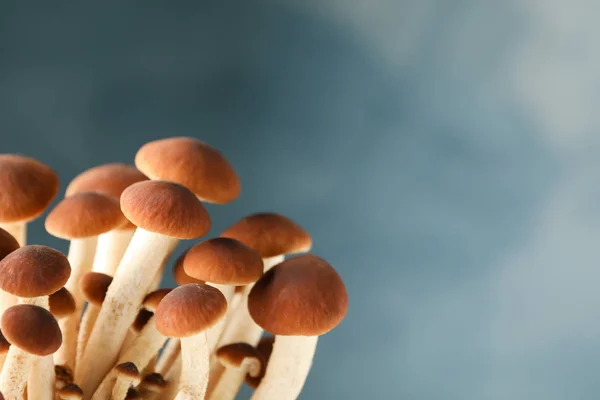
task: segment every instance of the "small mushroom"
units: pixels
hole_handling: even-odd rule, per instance
[[[74,384],[68,384],[58,390],[58,397],[62,400],[83,400],[83,392],[80,387]]]
[[[258,377],[262,375],[265,367],[265,362],[262,356],[255,347],[245,343],[234,343],[222,347],[217,350],[216,355],[219,362],[225,367],[225,371],[221,376],[210,396],[210,400],[234,400],[247,374],[252,377]]]
[[[41,357],[50,355],[58,349],[62,341],[62,336],[57,321],[49,311],[41,307],[28,304],[21,304],[10,307],[3,313],[0,323],[2,332],[11,345],[4,366],[0,375],[0,391],[8,398],[20,398],[26,384],[30,367],[35,357]]]
[[[311,366],[319,335],[324,334],[336,327],[346,315],[348,303],[347,293],[343,281],[334,269],[324,260],[313,255],[302,255],[287,260],[268,271],[254,286],[248,298],[248,305],[250,314],[256,323],[276,336],[271,355],[264,378],[252,397],[253,400],[274,399],[284,400],[297,398],[301,391]]]
[[[142,301],[165,258],[180,239],[192,239],[206,234],[210,227],[210,218],[205,208],[189,190],[182,186],[171,182],[161,181],[144,181],[133,184],[124,191],[121,197],[121,208],[126,217],[138,227],[130,244],[117,270],[87,344],[81,361],[83,365],[81,386],[84,391],[94,391],[117,358],[129,327],[135,318]]]
[[[226,315],[227,303],[225,298],[219,290],[207,285],[188,284],[175,289],[165,296],[157,307],[155,315],[157,328],[164,335],[170,337],[177,337],[181,339],[182,370],[178,398],[204,398],[208,381],[210,351],[207,342],[207,331]]]
[[[145,400],[154,400],[159,399],[167,386],[167,382],[160,373],[151,373],[144,376],[141,383],[140,382],[139,391],[140,393]]]
[[[111,400],[124,400],[127,396],[128,392],[132,386],[137,386],[141,380],[138,370],[134,363],[128,362],[119,364],[115,367],[116,377],[116,381],[111,394]]]
[[[262,337],[255,349],[260,353],[263,358],[265,365],[261,375],[255,376],[246,375],[245,382],[250,388],[255,389],[258,387],[264,376],[264,373],[272,352],[275,337],[271,335]]]

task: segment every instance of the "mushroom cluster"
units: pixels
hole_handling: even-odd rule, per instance
[[[231,165],[220,152],[198,139],[178,137],[153,141],[142,146],[135,156],[135,166],[118,163],[97,166],[78,175],[68,185],[64,198],[48,213],[44,226],[50,235],[70,241],[67,255],[46,246],[27,244],[27,224],[47,210],[60,189],[55,171],[38,161],[20,155],[0,155],[0,399],[54,400],[59,399],[149,399],[182,400],[193,399],[234,400],[244,382],[254,390],[253,400],[285,400],[298,398],[310,370],[318,338],[338,325],[347,313],[347,292],[339,275],[325,260],[309,253],[312,243],[310,235],[294,221],[275,213],[256,213],[243,218],[214,238],[200,240],[174,261],[172,272],[177,288],[159,288],[168,261],[181,240],[198,239],[208,234],[212,221],[203,203],[225,204],[237,198],[241,190],[239,179]]]

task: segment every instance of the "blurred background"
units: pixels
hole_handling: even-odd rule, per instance
[[[599,172],[600,29],[597,24],[600,3],[590,0],[471,1],[339,0],[180,2],[167,5],[149,2],[109,2],[63,5],[47,3],[33,7],[2,4],[0,11],[0,152],[20,152],[46,162],[59,172],[63,190],[70,179],[86,168],[110,161],[132,162],[137,148],[148,140],[175,135],[197,136],[221,150],[236,168],[243,182],[243,196],[228,206],[211,206],[215,235],[244,215],[258,211],[276,211],[295,219],[314,236],[314,252],[330,261],[344,278],[350,295],[350,310],[344,323],[321,339],[314,365],[301,399],[387,399],[444,400],[595,399],[600,391],[600,323],[599,290],[600,191]],[[41,217],[30,229],[32,241],[67,250],[67,243],[46,235]]]

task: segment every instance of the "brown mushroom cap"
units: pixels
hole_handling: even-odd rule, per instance
[[[16,250],[20,247],[18,242],[13,236],[3,229],[0,228],[0,260],[2,259],[12,252]]]
[[[57,318],[61,318],[73,314],[76,310],[76,306],[75,301],[71,293],[67,289],[63,287],[49,296],[49,309],[52,314]]]
[[[138,313],[134,321],[131,326],[131,328],[134,332],[139,333],[145,326],[153,316],[154,314],[153,312],[148,310],[144,308],[141,308],[138,312]]]
[[[264,258],[274,257],[279,255],[299,253],[309,251],[312,246],[312,240],[308,233],[301,227],[291,220],[281,215],[274,213],[258,213],[247,216],[224,231],[220,236],[235,239],[254,249]]]
[[[65,285],[71,273],[70,265],[67,259],[62,253],[47,246],[35,245],[30,245],[19,248],[0,261],[0,289],[16,296],[28,298],[49,295],[55,292]]]
[[[246,343],[235,343],[226,345],[219,348],[216,353],[216,356],[220,363],[227,367],[240,368],[245,363],[249,366],[248,374],[255,377],[260,376],[264,367],[265,362],[262,356],[256,348]]]
[[[180,256],[179,256],[175,262],[173,269],[173,277],[175,281],[178,285],[192,284],[204,284],[205,281],[195,279],[191,277],[185,273],[184,268],[183,262],[186,253],[184,253]]]
[[[53,236],[64,239],[73,239],[91,237],[99,235],[124,225],[127,221],[120,208],[118,199],[94,192],[80,192],[66,198],[56,205],[46,218],[45,225],[46,230]]]
[[[121,197],[121,208],[126,217],[135,225],[145,230],[180,239],[193,239],[205,235],[210,229],[210,217],[201,202],[185,187],[172,182],[162,181],[143,181],[132,185],[125,190]]]
[[[58,323],[52,314],[47,310],[41,307],[27,304],[21,304],[10,307],[6,310],[2,316],[0,324],[3,333],[8,341],[24,351],[37,356],[45,356],[56,352],[61,345],[62,341],[62,335]]]
[[[157,329],[165,336],[177,338],[191,336],[195,335],[215,325],[220,319],[224,317],[227,311],[227,302],[223,294],[217,289],[208,285],[188,284],[174,289],[162,299],[156,310],[155,317]]]
[[[82,389],[78,386],[74,384],[70,383],[72,384],[68,384],[59,390],[58,393],[60,398],[66,400],[79,400],[83,398],[83,393]]]
[[[104,300],[109,287],[112,282],[112,277],[103,273],[93,272],[88,272],[80,279],[80,289],[88,302],[97,306],[100,306]]]
[[[133,379],[135,379],[139,378],[139,371],[135,364],[131,362],[124,362],[126,363],[117,364],[119,365],[115,366],[115,372],[116,370],[118,376],[121,376]]]
[[[10,347],[10,343],[8,341],[4,336],[0,330],[0,355],[6,354],[8,351]]]
[[[263,369],[259,375],[254,377],[247,374],[245,378],[245,382],[250,388],[255,389],[258,387],[261,382],[267,367],[270,356],[271,355],[275,338],[275,337],[270,335],[262,337],[257,346],[256,345],[256,350],[260,353],[264,361]]]
[[[40,215],[56,196],[59,186],[58,178],[55,172],[47,166],[33,159],[22,156],[3,153],[0,157],[0,221],[5,223],[31,220]]]
[[[335,270],[325,260],[310,254],[307,254],[291,258],[277,265],[263,275],[254,286],[248,297],[248,310],[254,321],[265,330],[276,335],[315,336],[325,334],[339,324],[346,314],[348,305],[348,300],[345,286],[342,280]]]
[[[60,384],[65,385],[72,384],[73,382],[73,371],[68,367],[64,365],[55,365],[55,373],[57,385],[60,383]]]
[[[228,238],[215,238],[197,244],[188,250],[183,259],[184,272],[190,277],[218,284],[233,285],[244,285],[252,283],[259,279],[263,272],[263,262],[261,256],[255,251],[237,240]]]
[[[143,303],[143,307],[149,311],[154,313],[159,304],[166,295],[173,290],[170,288],[161,288],[150,293],[144,298]]]
[[[222,154],[211,146],[197,139],[186,137],[173,137],[150,142],[142,146],[138,151],[135,157],[135,164],[138,169],[152,179],[168,180],[179,183],[187,187],[203,201],[220,204],[227,203],[238,197],[241,190],[240,182],[234,170]]]
[[[167,383],[161,374],[157,373],[152,373],[143,377],[142,381],[140,386],[143,388],[152,392],[157,393],[163,390],[167,387]]]
[[[91,168],[76,176],[69,184],[66,189],[65,196],[70,196],[76,193],[83,192],[96,192],[119,199],[123,191],[132,184],[149,179],[135,167],[122,163],[110,163]]]
[[[124,400],[138,400],[143,399],[143,398],[139,392],[133,388],[130,387],[127,392],[126,396]]]

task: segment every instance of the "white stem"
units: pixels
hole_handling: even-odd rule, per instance
[[[46,400],[54,400],[55,376],[54,364],[52,355],[48,355],[41,357],[33,357],[33,361],[31,369],[29,373],[29,379],[27,385],[27,399]]]
[[[74,371],[76,364],[77,338],[78,334],[79,314],[72,314],[59,319],[58,322],[62,335],[62,344],[56,353],[54,353],[53,358],[56,365],[60,365],[68,368],[72,371]]]
[[[97,237],[88,237],[90,238],[75,239],[71,240],[67,257],[71,266],[71,273],[65,287],[72,295],[75,300],[77,314],[79,314],[84,302],[84,296],[80,289],[80,281],[83,275],[84,275],[91,270],[96,249]]]
[[[209,365],[209,351],[206,331],[193,336],[181,338],[182,369],[181,376],[180,388],[176,399],[181,400],[200,400],[204,399],[208,381]]]
[[[100,384],[91,398],[91,400],[106,400],[110,395],[117,379],[117,372],[113,369],[106,375]]]
[[[156,364],[158,357],[157,351],[150,360],[144,368],[142,372],[142,376],[144,376],[150,374],[154,372],[156,367]],[[162,343],[164,344],[164,339]]]
[[[111,400],[124,400],[127,394],[128,390],[134,383],[134,379],[128,377],[118,376],[114,385],[111,396]]]
[[[167,373],[177,358],[180,354],[180,340],[176,338],[170,338],[167,344],[163,350],[157,362],[155,369],[156,372],[160,374],[164,377]]]
[[[318,339],[318,336],[276,336],[271,355],[268,362],[266,372],[259,386],[254,393],[251,400],[295,400],[299,395],[303,387],[311,367]]]
[[[214,388],[210,396],[210,400],[234,400],[243,382],[248,371],[247,368],[232,368],[230,367],[225,369],[218,382]]]
[[[166,339],[158,330],[154,321],[154,317],[152,317],[136,337],[132,344],[123,354],[120,358],[117,364],[128,362],[134,363],[139,371],[143,370],[155,354],[157,353],[164,343]]]
[[[0,354],[0,371],[1,371],[4,365],[7,355],[7,353],[3,353],[5,354]]]
[[[49,297],[47,296],[38,296],[40,297],[24,298],[18,298],[18,303],[21,304],[25,304],[38,306],[43,308],[47,310],[49,309]]]
[[[27,230],[27,222],[15,222],[13,223],[0,223],[0,227],[6,231],[14,237],[17,241],[21,247],[26,246]]]
[[[93,304],[89,303],[82,317],[80,327],[77,338],[76,354],[75,373],[75,379],[77,380],[80,375],[81,365],[80,361],[84,351],[91,332],[100,310],[100,308]]]
[[[161,396],[161,399],[168,400],[173,400],[179,390],[181,381],[182,364],[182,360],[181,353],[175,358],[175,359],[171,367],[168,371],[164,377],[167,383],[167,387],[164,393],[164,396]]]
[[[130,230],[113,230],[99,236],[98,239],[97,248],[93,263],[92,271],[107,274],[113,277],[121,260],[134,234],[135,230],[128,229]]]
[[[32,358],[31,355],[23,351],[15,346],[11,346],[8,352],[5,364],[0,375],[0,391],[6,400],[23,399],[23,394],[32,362]]]
[[[0,290],[0,315],[2,315],[6,309],[10,308],[10,307],[15,305],[19,302],[18,301],[17,297],[7,292]]]
[[[154,233],[138,228],[135,233],[123,257],[107,293],[96,322],[93,328],[81,361],[83,365],[81,387],[84,393],[93,393],[97,386],[115,363],[127,331],[135,319],[142,301],[152,281],[162,262],[168,255],[169,250],[177,239]]]
[[[216,348],[222,335],[227,322],[227,318],[222,318],[207,332],[209,349],[212,353]],[[235,292],[235,287],[230,285],[225,285],[210,283],[207,282],[207,285],[214,287],[220,291],[224,296],[229,306]]]

